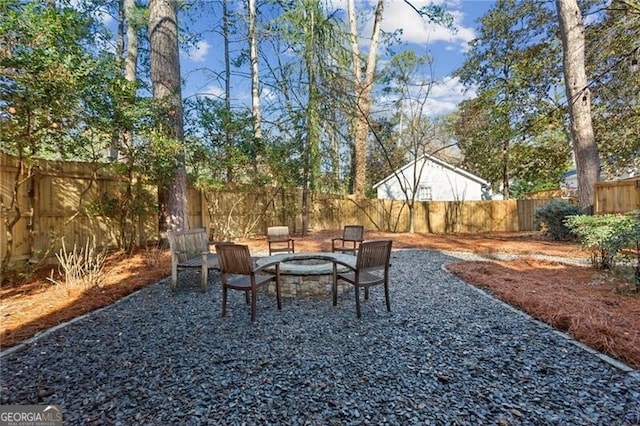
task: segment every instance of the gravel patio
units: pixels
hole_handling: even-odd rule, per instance
[[[259,425],[453,424],[460,425],[496,424],[511,425],[640,425],[640,374],[606,362],[550,328],[522,314],[453,277],[441,267],[449,262],[474,258],[474,254],[455,254],[424,250],[399,250],[392,253],[391,286],[392,313],[386,313],[381,287],[373,289],[370,301],[363,303],[362,320],[356,320],[353,290],[339,298],[338,307],[331,307],[331,299],[284,300],[282,312],[277,310],[274,296],[259,294],[257,324],[249,324],[249,310],[240,292],[230,292],[229,306],[232,316],[220,319],[221,296],[216,274],[212,274],[208,293],[200,293],[198,276],[172,293],[167,279],[146,288],[112,306],[93,313],[21,346],[1,353],[1,404],[55,404],[61,406],[66,425],[172,425],[176,424]]]

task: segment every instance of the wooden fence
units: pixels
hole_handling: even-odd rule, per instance
[[[60,248],[63,238],[67,247],[84,244],[95,236],[98,246],[122,246],[123,239],[132,238],[137,245],[158,240],[157,195],[154,187],[143,182],[144,177],[140,175],[128,193],[127,182],[117,165],[99,165],[76,162],[37,161],[30,169],[20,169],[16,158],[0,154],[0,255],[3,260],[9,252],[10,262],[33,261],[46,257],[50,259]],[[212,240],[265,235],[268,225],[287,224],[295,235],[302,232],[302,193],[296,189],[231,187],[207,193],[188,188],[189,226],[209,228]],[[416,202],[414,230],[420,233],[469,233],[534,231],[533,214],[537,208],[547,203],[550,199],[529,199],[524,200],[444,202]],[[406,233],[409,228],[409,214],[406,202],[386,200],[356,200],[348,196],[313,194],[310,209],[309,230],[340,229],[347,224],[362,224],[367,229]],[[123,217],[124,203],[137,199],[139,215],[135,218]]]
[[[118,246],[118,240],[123,238],[120,232],[122,217],[122,203],[129,197],[124,191],[126,181],[115,167],[77,162],[62,162],[39,160],[28,166],[19,163],[16,158],[1,154],[0,159],[0,255],[4,258],[8,250],[11,254],[11,261],[30,260],[51,256],[60,249],[62,240],[69,249],[75,244],[84,245],[87,240],[95,238],[99,246]],[[157,220],[152,215],[127,225],[135,237],[135,242],[139,243],[157,235]],[[157,198],[155,190],[149,187],[139,187],[138,194],[155,203]],[[153,205],[149,210],[157,210]]]
[[[422,202],[415,202],[414,231],[420,233],[473,233],[534,231],[534,211],[551,200],[532,200],[476,201],[444,202],[440,201]],[[318,196],[313,199],[312,223],[316,229],[340,229],[347,224],[362,224],[366,228],[394,232],[407,232],[409,228],[409,209],[403,201],[367,199],[357,201],[349,197],[338,197]]]
[[[594,194],[594,211],[596,214],[619,213],[623,213],[635,210],[640,210],[640,177],[635,177],[627,179],[616,181],[596,183]]]

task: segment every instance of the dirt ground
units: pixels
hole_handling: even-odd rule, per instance
[[[504,301],[557,328],[570,334],[576,339],[609,355],[636,369],[640,369],[640,298],[637,294],[621,291],[623,284],[616,278],[588,267],[536,260],[530,256],[543,254],[563,258],[588,258],[587,254],[577,245],[546,240],[537,233],[464,235],[410,234],[389,234],[367,231],[366,239],[391,238],[394,249],[419,248],[476,252],[481,253],[506,253],[522,255],[517,261],[458,262],[448,266],[448,270],[468,283],[481,288]],[[129,256],[119,253],[110,254],[101,286],[87,290],[52,283],[48,278],[52,268],[45,268],[27,279],[5,282],[0,289],[0,347],[4,349],[17,344],[45,330],[95,309],[108,305],[120,298],[144,286],[170,276],[170,259],[167,249],[142,249]],[[340,231],[323,231],[296,238],[296,252],[330,250],[331,238],[339,235]],[[252,252],[267,251],[265,239],[237,241],[249,245]]]

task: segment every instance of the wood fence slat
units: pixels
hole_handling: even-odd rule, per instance
[[[635,210],[640,210],[640,176],[632,178],[610,182],[600,182],[596,183],[594,193],[594,210],[595,214],[623,213]]]

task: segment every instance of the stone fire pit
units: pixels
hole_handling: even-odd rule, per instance
[[[256,261],[258,266],[272,262],[280,261],[280,288],[282,297],[301,298],[331,296],[333,273],[333,259],[355,266],[356,257],[352,255],[339,253],[295,253],[293,254],[279,254],[261,258]],[[338,280],[338,293],[344,293],[351,286],[347,283]],[[266,291],[275,294],[275,285],[270,285]],[[265,268],[265,272],[275,273],[275,266]],[[338,264],[338,272],[345,272],[349,269]]]

